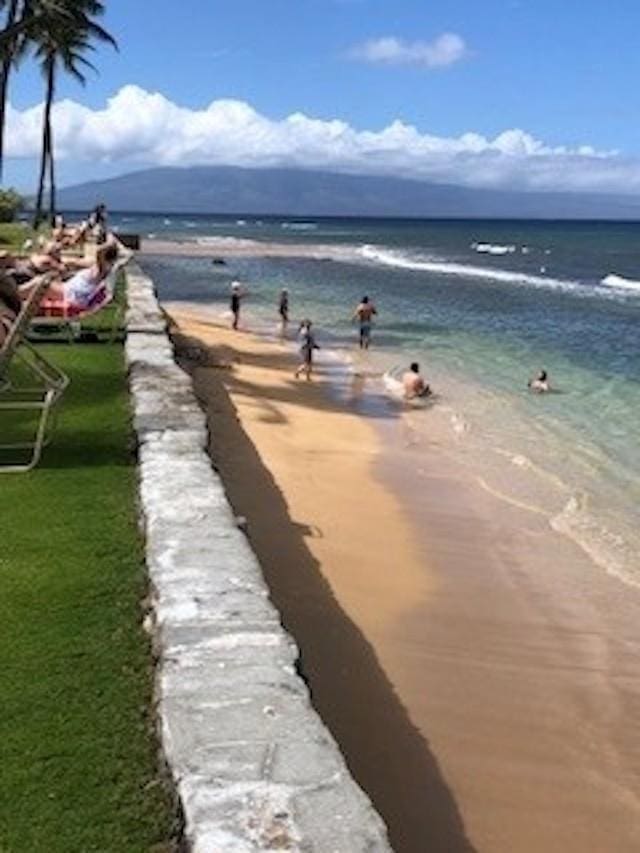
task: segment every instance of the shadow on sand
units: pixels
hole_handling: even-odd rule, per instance
[[[192,375],[198,398],[208,414],[211,458],[221,476],[234,511],[247,519],[247,535],[262,567],[274,603],[280,613],[285,627],[294,637],[300,650],[300,671],[311,691],[313,704],[336,739],[354,777],[367,792],[388,826],[391,842],[396,853],[473,853],[459,810],[423,735],[414,727],[366,638],[340,607],[304,539],[319,532],[291,519],[283,495],[239,422],[222,380],[229,381],[228,372],[218,369],[229,354],[211,350],[211,363],[203,366],[203,358],[187,359],[192,341],[176,335],[177,352],[182,366]]]

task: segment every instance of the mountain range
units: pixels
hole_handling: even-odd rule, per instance
[[[59,190],[58,207],[67,210],[88,210],[101,200],[111,211],[211,214],[298,216],[365,216],[380,217],[598,219],[640,219],[640,197],[590,193],[540,192],[482,189],[399,178],[280,168],[256,169],[202,166],[185,168],[167,167],[145,169],[109,179],[70,186]]]

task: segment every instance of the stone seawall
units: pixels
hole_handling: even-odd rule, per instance
[[[297,649],[273,607],[257,559],[238,528],[221,483],[206,454],[206,422],[193,393],[190,379],[177,365],[151,280],[133,263],[128,266],[127,359],[135,429],[139,448],[140,501],[153,603],[155,640],[158,651],[157,696],[162,746],[184,813],[186,842],[195,853],[244,853],[279,850],[321,853],[380,853],[391,850],[384,825],[368,798],[351,777],[337,745],[311,705],[308,690],[296,671]]]

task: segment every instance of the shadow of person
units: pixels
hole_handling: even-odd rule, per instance
[[[198,398],[208,415],[210,431],[210,456],[223,481],[234,512],[247,519],[246,534],[260,562],[273,601],[300,650],[299,671],[309,688],[314,706],[337,741],[351,771],[387,824],[391,842],[396,853],[473,853],[458,807],[425,737],[415,728],[366,637],[340,606],[304,538],[318,534],[312,526],[292,520],[282,493],[237,419],[236,413],[222,382],[220,372],[182,362],[192,374]]]

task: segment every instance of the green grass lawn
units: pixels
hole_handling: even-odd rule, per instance
[[[99,344],[47,344],[42,351],[71,375],[71,384],[62,402],[57,431],[38,468],[27,474],[0,474],[0,643],[2,667],[0,682],[0,852],[5,853],[55,853],[168,850],[174,823],[170,798],[158,775],[156,742],[151,711],[152,673],[149,643],[140,626],[145,580],[141,540],[137,530],[136,484],[122,346]]]
[[[35,240],[36,235],[31,226],[25,223],[16,222],[14,223],[0,223],[0,249],[12,251],[20,251],[26,239],[30,239]]]

